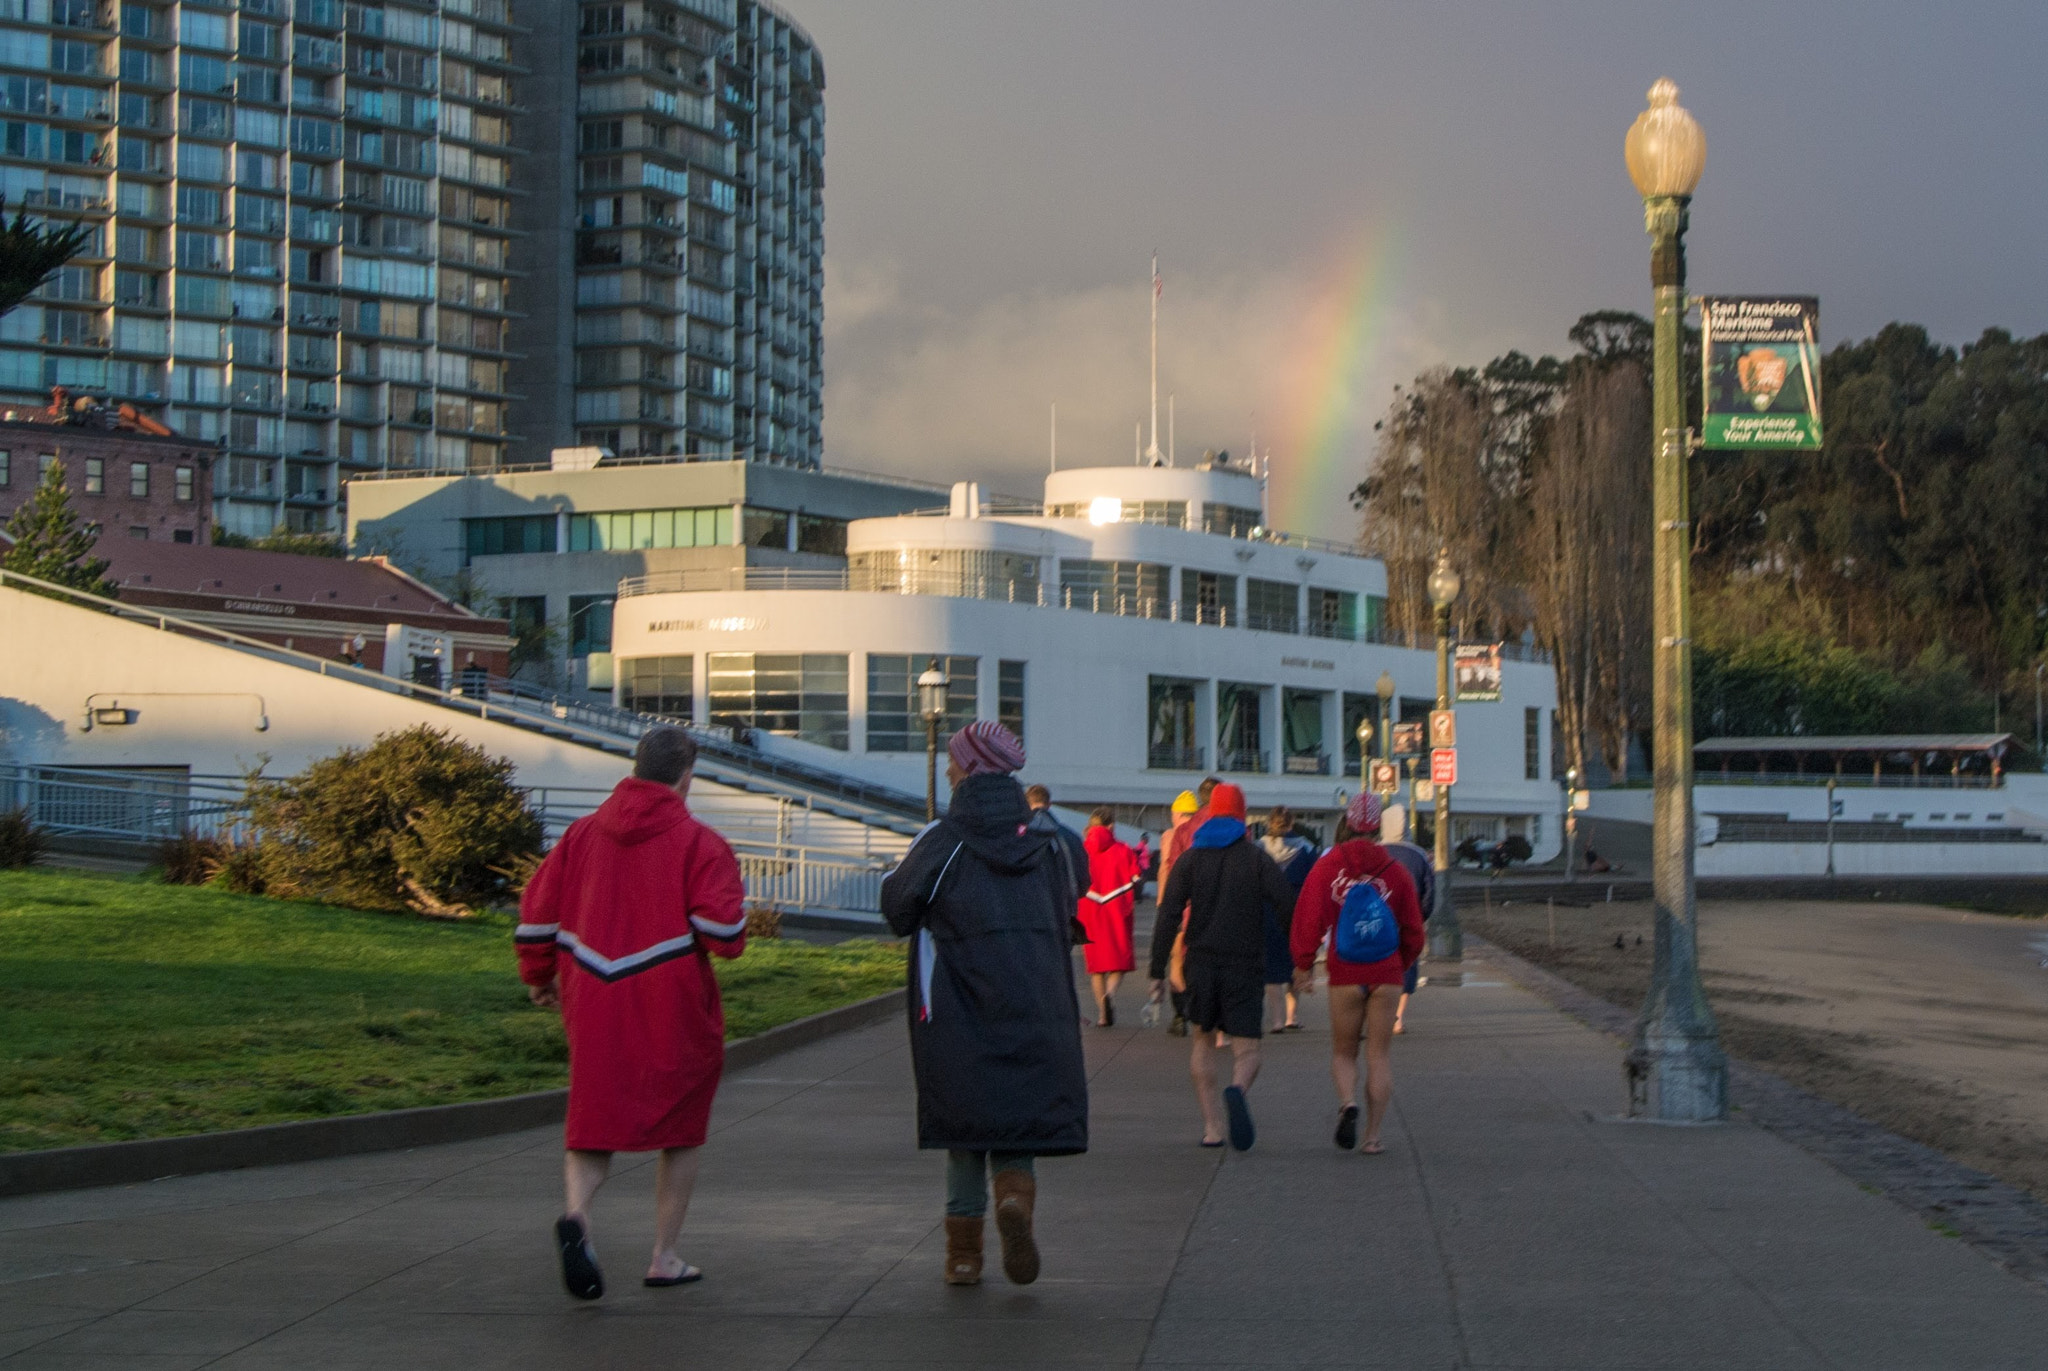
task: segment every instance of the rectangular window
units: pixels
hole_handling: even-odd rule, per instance
[[[584,657],[594,653],[609,653],[612,649],[612,625],[615,597],[608,595],[572,595],[569,599],[570,657]]]
[[[0,450],[0,488],[5,488],[11,486],[11,452],[7,450]]]
[[[1237,627],[1240,623],[1237,605],[1237,577],[1233,575],[1183,568],[1179,615],[1182,621]]]
[[[1541,780],[1541,714],[1538,708],[1524,708],[1524,754],[1525,778],[1529,780]]]
[[[1329,757],[1324,745],[1324,715],[1327,692],[1288,688],[1283,690],[1280,721],[1284,772],[1297,775],[1328,775]]]
[[[466,560],[481,556],[527,553],[552,553],[556,551],[556,520],[554,515],[539,515],[473,519],[464,520]]]
[[[1198,771],[1205,768],[1204,750],[1198,738],[1196,719],[1198,681],[1150,676],[1148,683],[1148,767],[1152,769]]]
[[[1307,616],[1306,631],[1313,636],[1354,641],[1361,637],[1358,617],[1359,597],[1355,592],[1331,590],[1311,587],[1307,592]]]
[[[917,697],[916,680],[935,658],[923,654],[903,655],[869,653],[867,659],[868,701],[866,748],[871,753],[898,753],[923,752],[927,740]],[[938,742],[943,748],[953,732],[975,720],[978,689],[978,657],[951,656],[937,659],[948,678],[946,718],[940,724]]]
[[[1217,686],[1217,769],[1221,771],[1261,773],[1271,770],[1263,746],[1263,700],[1266,688],[1255,684],[1219,682]]]
[[[847,548],[847,520],[831,517],[805,514],[798,516],[797,545],[798,551],[845,557]]]
[[[1379,758],[1387,740],[1381,736],[1382,727],[1390,727],[1391,720],[1382,721],[1378,696],[1345,692],[1342,697],[1342,745],[1344,761],[1343,774],[1347,776],[1362,775],[1359,742],[1357,732],[1360,722],[1371,721],[1374,731],[1371,745],[1372,757]]]
[[[1291,583],[1276,582],[1255,578],[1246,578],[1246,625],[1255,630],[1292,634],[1299,631],[1298,589]]]
[[[786,512],[745,506],[743,513],[743,541],[746,546],[753,547],[784,549],[788,544],[790,514]]]
[[[85,493],[89,495],[99,495],[104,493],[104,461],[98,458],[87,458],[85,465]]]
[[[129,484],[131,498],[147,498],[150,492],[150,468],[146,462],[131,462]]]
[[[627,710],[681,722],[691,722],[694,716],[694,660],[691,655],[630,659],[620,664],[620,706]]]
[[[1238,538],[1244,537],[1263,522],[1257,508],[1231,506],[1205,501],[1203,516],[1203,531]]]
[[[1026,663],[1022,661],[1001,660],[999,664],[997,711],[997,721],[1017,736],[1021,742],[1025,737],[1025,689]]]
[[[1170,611],[1170,570],[1164,565],[1147,563],[1074,559],[1060,559],[1060,604],[1066,608],[1147,618],[1166,618]]]
[[[1365,599],[1364,641],[1376,643],[1387,641],[1388,623],[1388,600],[1386,596],[1367,595]]]
[[[569,516],[569,547],[570,552],[726,546],[731,542],[732,512],[730,505],[690,509],[626,511],[609,511]]]
[[[739,729],[754,729],[844,751],[849,747],[848,708],[848,657],[843,654],[777,654],[723,653],[706,655],[711,722]]]
[[[180,502],[191,502],[194,498],[194,484],[195,468],[182,466],[175,469],[175,499]]]

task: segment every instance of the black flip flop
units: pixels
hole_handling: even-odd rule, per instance
[[[643,1278],[643,1285],[650,1288],[668,1288],[697,1282],[703,1279],[704,1271],[686,1263],[683,1271],[672,1277],[659,1277],[651,1276]]]
[[[1248,1151],[1255,1143],[1255,1129],[1244,1090],[1232,1084],[1223,1091],[1223,1099],[1228,1115],[1230,1145],[1238,1152]]]
[[[1349,1152],[1356,1148],[1359,1111],[1358,1105],[1345,1105],[1340,1110],[1340,1117],[1335,1131],[1334,1142],[1339,1149]]]
[[[1204,1139],[1199,1141],[1199,1146],[1205,1149],[1223,1148],[1226,1144],[1225,1140],[1216,1140],[1212,1141]]]
[[[566,1215],[556,1220],[555,1231],[565,1288],[574,1297],[583,1300],[595,1300],[603,1294],[603,1278],[584,1224],[578,1219]]]

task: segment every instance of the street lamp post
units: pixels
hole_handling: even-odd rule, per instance
[[[1375,691],[1379,705],[1379,718],[1382,752],[1382,760],[1391,763],[1394,757],[1392,730],[1392,708],[1397,689],[1396,683],[1388,671],[1383,670],[1375,684]],[[1392,790],[1386,793],[1385,802],[1391,802]]]
[[[944,717],[949,681],[936,659],[932,659],[927,668],[916,681],[921,716],[927,733],[927,779],[926,818],[928,823],[936,818],[936,761],[938,728]]]
[[[1684,243],[1690,199],[1703,171],[1707,140],[1696,120],[1679,104],[1676,84],[1662,78],[1648,91],[1649,104],[1626,133],[1625,154],[1629,173],[1644,202],[1646,230],[1652,238],[1652,280],[1655,296],[1653,418],[1653,641],[1654,809],[1653,813],[1655,941],[1651,983],[1627,1060],[1631,1112],[1670,1121],[1702,1121],[1723,1118],[1727,1111],[1727,1067],[1716,1024],[1699,978],[1694,870],[1689,564],[1691,539],[1687,484],[1690,441],[1681,386],[1683,315],[1686,309]]]
[[[1429,952],[1433,959],[1461,962],[1463,939],[1451,886],[1450,786],[1433,784],[1434,807],[1433,820],[1435,888],[1434,907],[1429,923]],[[1435,613],[1437,661],[1437,707],[1439,711],[1452,709],[1451,636],[1451,612],[1463,586],[1459,573],[1450,566],[1447,546],[1442,548],[1426,585]]]
[[[1372,744],[1375,733],[1374,721],[1369,717],[1362,717],[1355,730],[1355,737],[1358,747],[1360,765],[1361,793],[1369,789],[1372,763]]]
[[[1575,765],[1567,769],[1567,801],[1564,821],[1565,835],[1566,881],[1571,882],[1576,880],[1576,809],[1575,800],[1578,787],[1578,771]]]

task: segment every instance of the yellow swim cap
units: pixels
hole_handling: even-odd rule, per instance
[[[1169,811],[1174,814],[1193,814],[1199,811],[1200,805],[1198,798],[1192,791],[1183,791],[1173,801]]]

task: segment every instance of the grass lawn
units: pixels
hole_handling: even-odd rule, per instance
[[[509,915],[442,923],[74,872],[35,869],[0,872],[0,1152],[199,1132],[307,1118],[486,1098],[564,1085],[566,1048],[557,1014],[531,1006],[516,974]],[[901,945],[856,941],[827,947],[777,940],[753,942],[738,963],[718,963],[732,1038],[900,986],[904,967]]]

